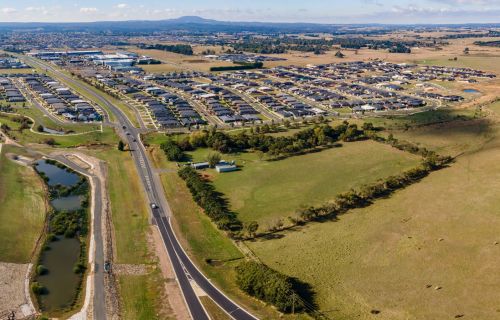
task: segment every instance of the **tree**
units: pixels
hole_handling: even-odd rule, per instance
[[[6,133],[12,129],[6,124],[1,124],[0,127],[1,130]]]
[[[44,127],[42,125],[38,125],[37,127],[37,131],[39,132],[43,132],[44,131]]]
[[[250,222],[245,224],[244,227],[246,231],[250,237],[254,237],[256,232],[257,231],[259,226],[257,222],[256,221],[252,221]]]
[[[56,144],[56,142],[54,138],[47,138],[49,139],[45,139],[44,142],[46,144],[52,146]]]
[[[184,154],[182,150],[179,146],[175,141],[169,139],[165,142],[161,144],[160,148],[164,151],[169,161],[180,161],[184,158]]]
[[[464,54],[467,55],[470,53],[470,50],[467,46],[464,50]]]
[[[341,51],[337,51],[335,55],[337,58],[344,58],[345,56]]]
[[[118,150],[120,151],[124,151],[125,147],[125,145],[123,141],[121,139],[118,143]]]
[[[213,168],[221,161],[221,154],[217,152],[212,152],[207,155],[206,160],[209,164],[210,167]]]
[[[374,127],[372,123],[370,122],[365,122],[362,127],[363,131],[369,131],[374,130]]]

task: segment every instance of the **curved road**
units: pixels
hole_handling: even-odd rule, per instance
[[[66,82],[84,91],[106,106],[115,116],[120,126],[117,130],[120,135],[129,144],[133,158],[150,203],[156,203],[156,208],[152,209],[152,219],[159,229],[162,239],[171,262],[178,282],[192,318],[196,320],[210,319],[194,291],[191,282],[195,282],[212,300],[232,318],[238,320],[253,320],[257,319],[230,299],[210,282],[193,263],[181,246],[174,233],[170,221],[171,212],[164,194],[161,183],[157,175],[153,174],[149,159],[140,138],[140,130],[134,127],[121,110],[110,102],[106,98],[46,63],[32,58],[26,58],[30,63],[51,71]],[[101,315],[96,313],[97,318],[105,318],[105,314]],[[94,298],[94,303],[103,304]],[[104,285],[96,283],[96,287]]]

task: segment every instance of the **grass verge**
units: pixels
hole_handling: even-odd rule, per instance
[[[42,231],[44,223],[46,210],[46,201],[43,183],[33,169],[14,163],[6,157],[6,153],[11,152],[16,152],[17,148],[3,145],[0,158],[0,261],[4,262],[21,263],[25,263],[29,262],[36,242]]]

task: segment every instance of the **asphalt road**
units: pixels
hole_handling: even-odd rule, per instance
[[[257,319],[235,303],[214,286],[199,270],[189,258],[179,243],[172,229],[169,218],[171,212],[163,192],[158,176],[153,174],[149,159],[140,138],[140,130],[134,127],[121,110],[110,102],[106,98],[76,81],[48,64],[29,58],[28,61],[54,73],[66,82],[71,84],[86,92],[107,107],[115,116],[120,126],[117,131],[128,144],[150,203],[156,204],[157,208],[152,209],[152,220],[159,228],[164,244],[173,266],[175,274],[192,318],[196,320],[202,320],[209,319],[200,301],[191,286],[190,281],[194,281],[220,307],[235,320],[253,320]],[[94,297],[94,303],[102,303]]]

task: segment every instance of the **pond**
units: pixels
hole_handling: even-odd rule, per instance
[[[74,238],[67,238],[58,235],[57,240],[48,243],[49,249],[44,251],[41,256],[40,263],[49,270],[46,274],[38,276],[37,281],[46,288],[47,292],[39,296],[39,300],[42,310],[47,313],[65,309],[71,306],[74,300],[76,292],[75,288],[79,286],[80,276],[73,271],[73,267],[77,263],[80,253],[80,243],[78,239]]]
[[[81,208],[81,203],[83,199],[83,197],[79,195],[71,195],[73,196],[62,197],[51,200],[51,204],[52,206],[55,210],[64,211],[73,211],[77,210]]]
[[[80,179],[79,175],[75,173],[69,171],[64,168],[61,168],[56,165],[50,163],[45,160],[40,160],[36,162],[36,170],[44,174],[48,179],[48,185],[53,186],[60,185],[68,187],[75,185]]]
[[[48,231],[52,238],[46,241],[45,248],[41,253],[38,264],[43,266],[46,272],[36,275],[35,281],[39,283],[44,289],[42,294],[37,295],[40,309],[45,313],[58,316],[63,312],[70,310],[73,305],[78,294],[78,290],[83,275],[75,272],[75,267],[80,261],[81,252],[84,245],[81,241],[85,241],[86,229],[86,210],[81,210],[86,196],[71,188],[69,193],[62,197],[53,198],[50,202],[54,210],[49,218]],[[75,172],[70,171],[60,164],[45,160],[36,161],[36,170],[44,175],[47,179],[50,194],[60,194],[56,191],[63,189],[66,190],[77,185],[81,186],[81,176]],[[75,224],[79,227],[71,229]],[[82,240],[78,237],[82,235]]]
[[[476,94],[481,92],[475,89],[464,89],[463,92],[468,93],[472,93]]]
[[[52,134],[63,135],[65,134],[65,132],[52,129],[44,127],[43,128],[43,132]]]

